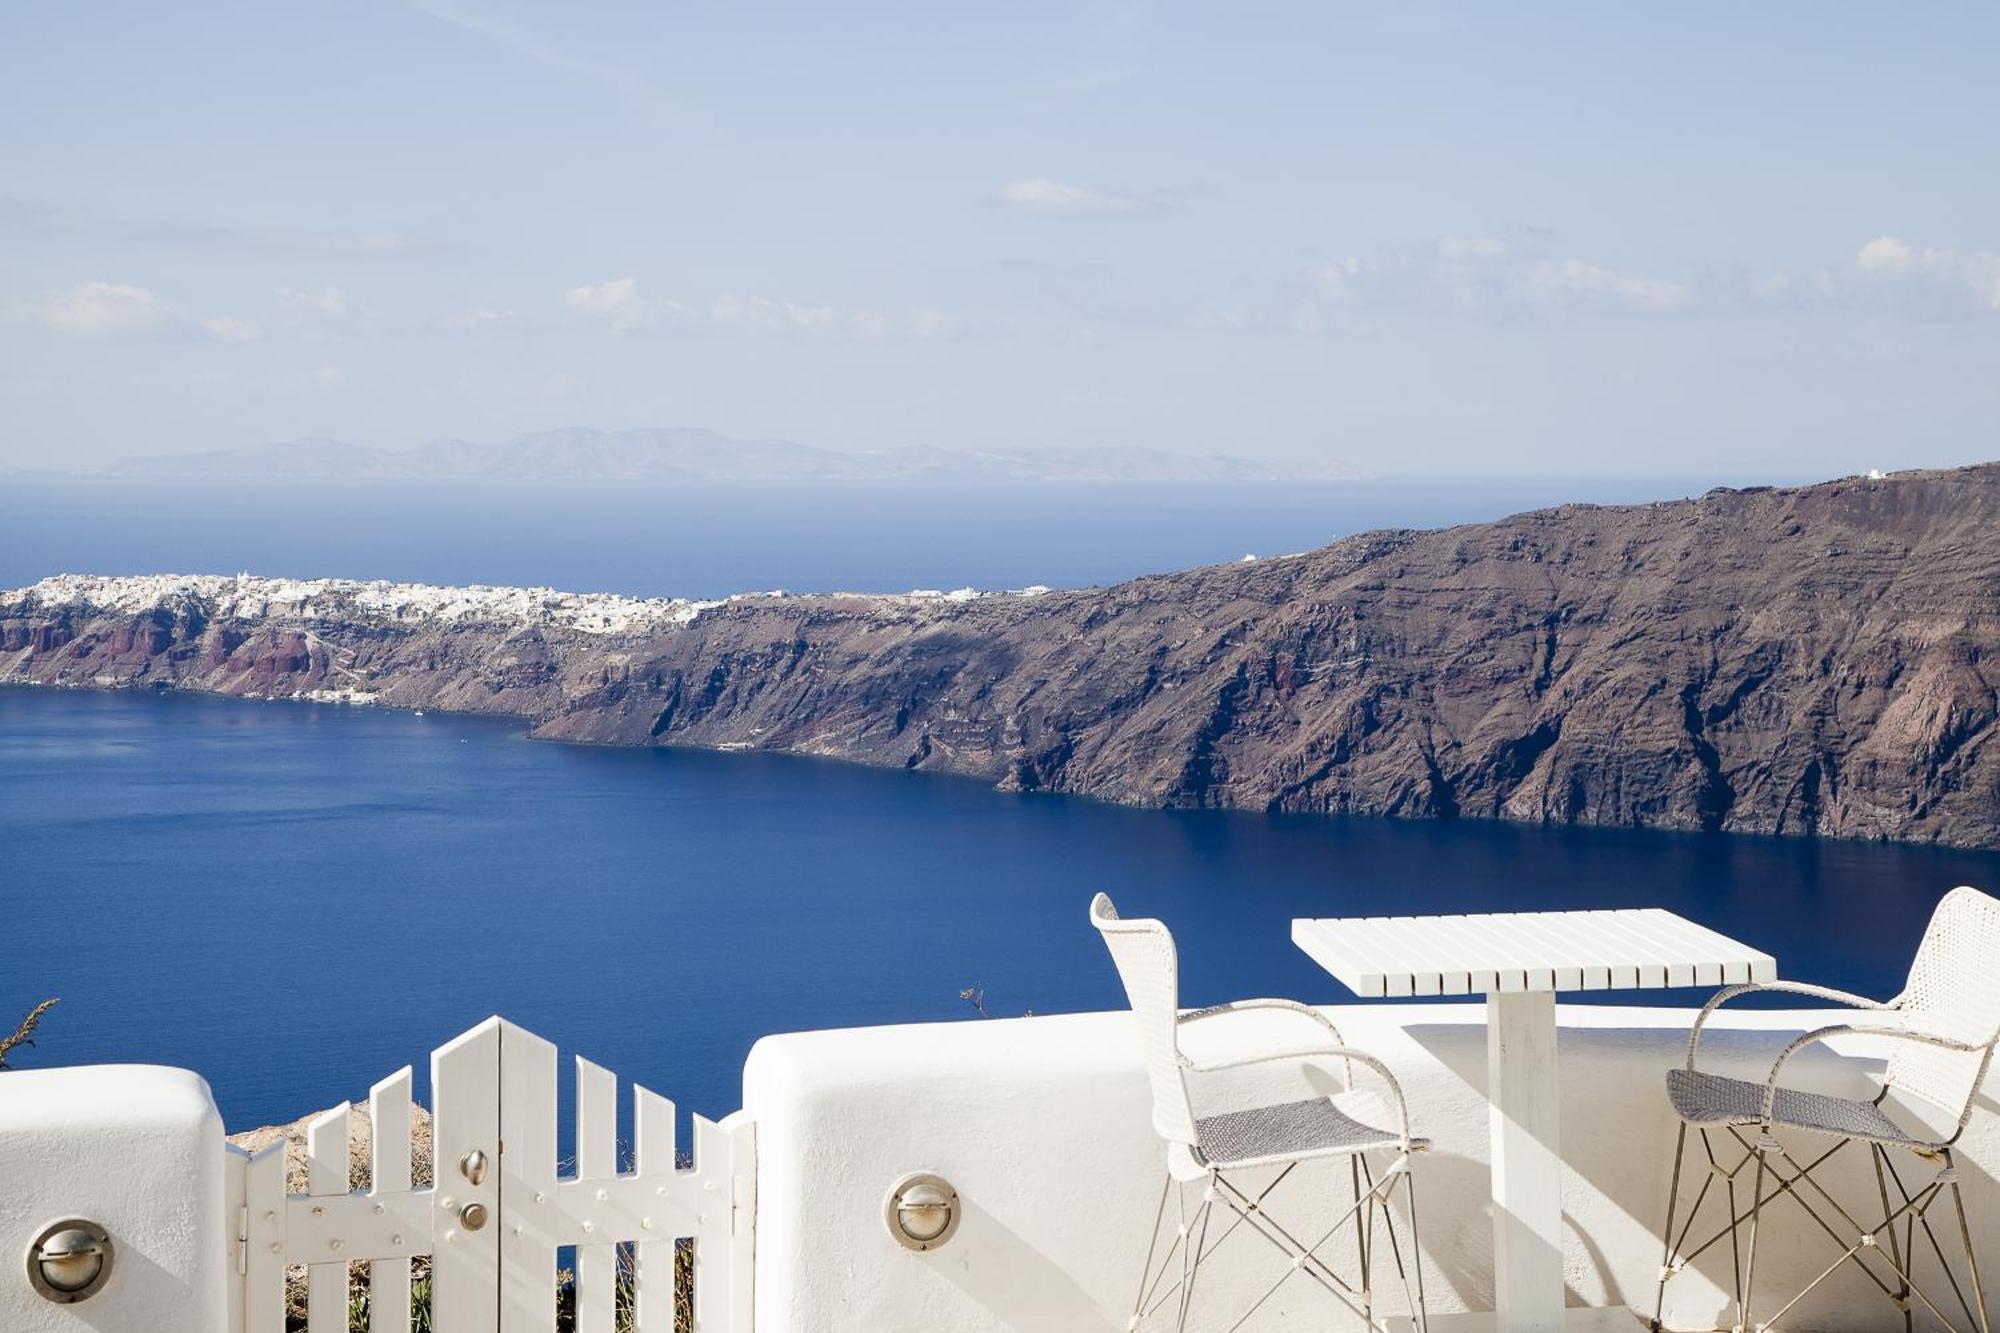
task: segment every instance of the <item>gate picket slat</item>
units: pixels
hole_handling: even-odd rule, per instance
[[[640,1241],[634,1245],[635,1271],[635,1333],[675,1333],[674,1289],[675,1241],[667,1239]],[[676,1114],[673,1102],[638,1085],[634,1086],[635,1173],[670,1180],[676,1168]],[[667,1185],[658,1187],[662,1196],[668,1192]]]
[[[372,1146],[371,1153],[370,1195],[379,1196],[408,1192],[412,1178],[412,1155],[410,1142],[412,1067],[406,1066],[371,1087],[369,1101]],[[369,1326],[372,1333],[407,1333],[411,1325],[411,1264],[407,1258],[372,1261],[369,1272]]]
[[[244,1192],[246,1251],[244,1257],[244,1326],[247,1333],[285,1333],[285,1290],[287,1205],[285,1168],[286,1144],[282,1139],[252,1156],[245,1165]]]
[[[580,1181],[609,1178],[616,1174],[616,1075],[578,1056],[575,1061],[576,1097],[576,1178]],[[614,1333],[616,1258],[615,1243],[629,1237],[605,1236],[599,1244],[578,1243],[575,1284],[576,1333]]]
[[[730,1304],[727,1328],[730,1333],[752,1333],[754,1326],[754,1267],[757,1169],[756,1150],[756,1122],[740,1110],[728,1116],[720,1123],[729,1136],[732,1215],[729,1245],[730,1259],[726,1275],[717,1275],[728,1288]]]
[[[730,1190],[730,1139],[717,1124],[697,1114],[692,1119],[695,1178],[699,1192],[694,1202],[698,1210],[694,1243],[693,1327],[696,1333],[729,1333],[727,1266],[730,1252],[731,1195]]]
[[[555,1261],[557,1248],[556,1145],[557,1050],[552,1043],[512,1024],[503,1023],[500,1066],[501,1207],[502,1211],[500,1333],[554,1333],[556,1311]]]
[[[311,1120],[306,1129],[307,1178],[308,1194],[313,1197],[344,1196],[350,1192],[349,1103],[344,1102]],[[307,1333],[348,1333],[348,1263],[341,1261],[307,1265]]]
[[[434,1333],[496,1333],[499,1288],[500,1074],[500,1019],[489,1019],[432,1054],[434,1188],[432,1192],[432,1296]],[[475,1150],[485,1154],[489,1167],[479,1185],[468,1180],[459,1167],[466,1154]],[[489,1211],[486,1225],[474,1232],[461,1228],[460,1209],[477,1202]]]

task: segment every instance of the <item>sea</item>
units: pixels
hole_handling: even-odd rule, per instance
[[[738,1106],[743,1058],[763,1034],[854,1025],[998,1019],[1118,1006],[1122,996],[1085,908],[1096,890],[1173,925],[1181,944],[1184,1003],[1273,994],[1331,1003],[1352,998],[1288,942],[1292,917],[1571,907],[1666,906],[1775,954],[1783,974],[1886,996],[1898,988],[1930,905],[1956,883],[2000,887],[2000,854],[1889,844],[1498,824],[1127,809],[1064,796],[1004,794],[979,781],[767,754],[586,747],[528,740],[510,721],[360,707],[15,687],[0,689],[0,1021],[61,996],[16,1067],[131,1060],[187,1066],[206,1076],[232,1130],[292,1119],[348,1098],[407,1063],[495,1012],[710,1117]],[[66,570],[336,575],[698,596],[755,588],[889,590],[1094,584],[1145,572],[1310,547],[1357,529],[1467,522],[1562,499],[1632,500],[1689,493],[1686,485],[1551,480],[1487,485],[839,490],[564,488],[438,494],[380,485],[222,491],[0,479],[9,520],[0,533],[0,588]],[[1650,991],[1610,1002],[1685,1002],[1698,996]]]

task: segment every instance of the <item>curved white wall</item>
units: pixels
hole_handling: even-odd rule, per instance
[[[139,1333],[214,1333],[228,1327],[227,1265],[234,1232],[224,1207],[224,1144],[222,1124],[204,1080],[187,1071],[162,1067],[112,1065],[0,1073],[0,1328],[9,1333]],[[55,1305],[32,1290],[26,1272],[27,1247],[46,1224],[73,1215],[105,1226],[114,1246],[113,1272],[105,1289],[79,1304]]]
[[[793,1034],[761,1040],[746,1065],[744,1107],[759,1123],[757,1326],[761,1333],[1019,1330],[1028,1333],[1124,1330],[1160,1188],[1161,1151],[1152,1134],[1136,1035],[1126,1014],[1092,1014]],[[1561,1009],[1567,1282],[1572,1305],[1632,1304],[1650,1315],[1675,1122],[1665,1103],[1661,1075],[1682,1058],[1689,1011],[1581,1006]],[[1433,1312],[1492,1308],[1483,1006],[1393,1005],[1329,1009],[1351,1043],[1376,1052],[1394,1067],[1411,1101],[1416,1128],[1437,1146],[1416,1165],[1426,1282]],[[881,1206],[891,1181],[913,1169],[937,1170],[956,1185],[967,1210],[957,1237],[927,1255],[899,1248],[886,1233]],[[1990,1080],[1960,1163],[1991,1285],[2000,1280],[2000,1129]],[[1724,1014],[1704,1045],[1704,1067],[1758,1077],[1787,1035],[1822,1022],[1797,1013]],[[1824,1235],[1794,1207],[1760,1244],[1759,1269],[1775,1290],[1799,1285],[1832,1258]],[[1276,1252],[1245,1232],[1203,1272],[1202,1303],[1212,1316],[1284,1271]],[[1804,1327],[1878,1329],[1901,1321],[1859,1275],[1841,1274],[1820,1289]],[[1706,1326],[1716,1319],[1728,1270],[1726,1242],[1674,1286],[1667,1323]],[[1323,1165],[1272,1196],[1273,1214],[1309,1227],[1347,1187]],[[1225,1049],[1296,1043],[1297,1031],[1272,1015],[1244,1015],[1189,1030]],[[1331,1305],[1308,1282],[1293,1281],[1246,1328],[1329,1325]],[[1856,1048],[1795,1063],[1797,1085],[1853,1092],[1872,1052]],[[1866,1151],[1826,1177],[1874,1198]],[[1268,1091],[1300,1085],[1297,1071],[1276,1071]]]

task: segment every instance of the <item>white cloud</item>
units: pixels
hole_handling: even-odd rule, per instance
[[[1857,271],[1864,274],[1883,274],[1900,275],[1908,272],[1914,263],[1915,253],[1908,244],[1898,238],[1885,235],[1874,239],[1863,245],[1857,253],[1855,262]]]
[[[871,310],[858,311],[850,317],[849,322],[853,332],[858,336],[866,339],[877,340],[892,336],[894,329],[891,317],[881,311]]]
[[[1859,246],[1847,267],[1710,272],[1699,279],[1634,271],[1556,250],[1547,232],[1497,236],[1446,236],[1428,245],[1376,257],[1349,255],[1323,261],[1309,269],[1296,307],[1267,306],[1263,323],[1315,334],[1336,327],[1342,315],[1368,313],[1455,313],[1499,317],[1611,314],[1649,318],[1671,317],[1706,308],[1905,314],[1937,318],[2000,313],[2000,253],[1924,245],[1886,233]]]
[[[684,318],[688,312],[676,302],[656,303],[642,293],[636,278],[627,276],[572,288],[564,294],[564,303],[574,316],[606,325],[614,332],[622,333],[653,326],[666,318]]]
[[[667,325],[739,334],[833,337],[879,340],[901,337],[928,339],[948,336],[958,325],[953,316],[930,308],[916,308],[901,316],[873,308],[846,310],[826,304],[787,301],[760,294],[721,293],[703,309],[675,300],[657,300],[644,293],[635,277],[623,277],[572,288],[564,294],[564,304],[574,318],[600,324],[618,334]]]
[[[1143,196],[1065,183],[1046,177],[1016,179],[1002,186],[996,197],[998,204],[1013,210],[1036,214],[1071,217],[1105,217],[1130,216],[1157,211],[1158,201]]]
[[[1540,240],[1525,244],[1496,237],[1444,237],[1437,243],[1425,277],[1459,303],[1474,309],[1490,311],[1526,309],[1599,311],[1658,316],[1681,312],[1695,305],[1695,291],[1686,283],[1629,272],[1582,258],[1550,255]]]
[[[572,311],[595,316],[611,316],[637,308],[640,302],[636,277],[623,277],[596,284],[587,284],[568,290],[565,294],[565,303]]]
[[[1507,241],[1489,237],[1466,237],[1446,236],[1439,240],[1437,248],[1439,258],[1450,262],[1493,260],[1506,257],[1512,248]]]
[[[915,339],[926,340],[950,337],[960,329],[960,322],[958,317],[947,312],[926,307],[919,307],[910,311],[908,317],[908,333]]]
[[[1347,256],[1318,265],[1312,275],[1314,284],[1321,295],[1336,301],[1358,300],[1365,294],[1376,269],[1375,265],[1354,256]]]
[[[1575,258],[1551,261],[1537,261],[1526,269],[1526,290],[1542,304],[1588,306],[1649,315],[1672,314],[1690,309],[1696,301],[1692,288],[1683,283],[1628,273]]]
[[[1934,309],[1969,306],[1981,312],[2000,312],[2000,255],[1938,247],[1919,247],[1898,237],[1883,235],[1864,244],[1855,255],[1855,271],[1871,293],[1912,300]]]
[[[206,318],[199,322],[199,327],[203,334],[215,341],[233,343],[259,340],[263,333],[262,326],[254,320],[223,315]]]
[[[823,305],[805,305],[777,300],[759,295],[741,296],[725,292],[714,301],[709,312],[711,321],[720,328],[754,332],[823,334],[835,331],[844,323],[841,314],[831,307]]]
[[[713,302],[707,313],[708,324],[719,330],[747,333],[852,338],[871,342],[902,338],[924,340],[947,337],[956,332],[960,324],[954,315],[921,306],[900,314],[875,308],[847,310],[823,304],[800,304],[756,294],[744,295],[724,293]]]
[[[292,322],[340,322],[357,313],[357,309],[340,287],[330,285],[315,289],[279,288],[275,293],[276,306],[281,316]]]
[[[1789,309],[1821,308],[1862,313],[1897,313],[1924,318],[1945,318],[2000,313],[2000,254],[1917,244],[1887,233],[1858,246],[1849,267],[1793,273],[1780,270],[1743,280],[1743,293],[1751,305]]]
[[[1336,311],[1355,310],[1466,313],[1491,316],[1593,312],[1651,316],[1678,314],[1697,305],[1697,292],[1690,283],[1631,272],[1589,260],[1550,254],[1541,239],[1521,241],[1495,237],[1445,236],[1431,245],[1378,258],[1349,255],[1319,263],[1308,273],[1308,294],[1288,319],[1295,331],[1324,332]]]
[[[40,306],[40,318],[50,328],[63,333],[107,337],[146,337],[172,332],[181,320],[175,308],[147,287],[93,280],[47,298]]]
[[[25,314],[54,332],[79,337],[175,341],[206,340],[222,343],[242,343],[262,338],[264,330],[258,321],[226,314],[196,317],[144,285],[92,281],[49,296],[39,302],[12,307],[14,314]]]
[[[456,312],[446,317],[444,321],[445,327],[454,331],[471,332],[494,328],[510,322],[514,319],[514,311],[484,306],[479,306]]]

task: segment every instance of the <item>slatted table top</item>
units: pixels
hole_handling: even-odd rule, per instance
[[[1294,919],[1292,941],[1360,997],[1412,997],[1541,991],[1637,989],[1722,985],[1776,980],[1774,958],[1663,909],[1621,909],[1400,917]]]

